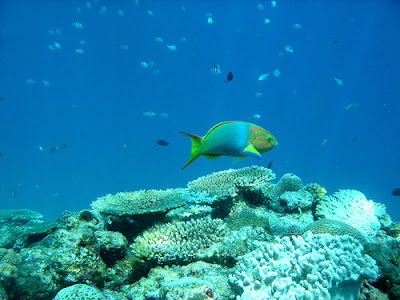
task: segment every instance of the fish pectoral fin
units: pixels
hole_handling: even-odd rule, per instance
[[[201,155],[210,160],[214,160],[220,157],[222,155],[215,155],[203,154]]]
[[[253,158],[261,159],[262,157],[261,155],[253,145],[250,144],[244,148],[243,153],[248,156],[255,157]]]
[[[241,161],[243,157],[235,157],[232,162],[232,164],[235,164],[240,162]]]

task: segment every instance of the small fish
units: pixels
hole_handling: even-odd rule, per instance
[[[213,63],[211,66],[210,71],[212,74],[217,75],[221,74],[220,65],[218,64]]]
[[[148,112],[143,112],[143,115],[147,117],[154,117],[156,114],[155,113],[151,111],[146,111]]]
[[[258,114],[254,114],[252,115],[247,119],[251,120],[255,120],[260,118],[261,116]]]
[[[350,109],[354,109],[358,107],[359,105],[359,103],[354,102],[352,103],[351,103],[345,107],[346,110]]]
[[[182,169],[186,168],[189,164],[201,155],[211,160],[216,159],[221,156],[236,157],[235,163],[246,156],[250,156],[261,159],[261,154],[270,150],[278,144],[278,143],[272,134],[260,126],[251,123],[240,121],[227,121],[215,125],[203,137],[183,132],[179,132],[188,135],[191,139],[191,151],[189,159],[185,166]]]
[[[339,86],[343,86],[344,83],[343,80],[338,78],[334,77],[334,79]]]
[[[333,39],[329,42],[332,44],[338,44],[340,41],[336,39]]]
[[[324,146],[325,144],[328,140],[329,139],[325,139],[320,143],[320,147]]]
[[[158,141],[157,139],[157,144],[161,145],[162,146],[168,146],[169,143],[167,141],[160,139]]]
[[[121,50],[128,50],[128,46],[125,44],[121,44],[120,47]]]
[[[356,136],[352,138],[351,141],[351,142],[355,142],[359,141],[359,137]]]
[[[64,144],[60,144],[59,147],[60,149],[64,149],[68,146],[67,145],[63,143]]]
[[[160,37],[156,37],[155,40],[156,42],[161,43],[163,42],[163,39]]]
[[[16,198],[17,195],[15,190],[11,190],[10,192],[13,198]]]
[[[50,85],[49,81],[43,80],[42,79],[42,84],[47,87],[51,86]]]
[[[38,146],[40,151],[44,151],[44,148],[42,146]]]
[[[173,44],[169,45],[166,45],[169,50],[172,51],[176,51],[177,49],[178,48],[174,45]]]
[[[301,24],[297,23],[295,24],[293,24],[293,28],[298,29],[302,29],[303,27]]]
[[[152,17],[153,15],[154,17],[154,13],[151,11],[149,10],[145,13],[147,13],[147,15]]]
[[[78,48],[79,49],[75,49],[75,52],[79,54],[82,54],[84,51],[82,49]]]
[[[273,74],[275,77],[279,77],[280,75],[280,71],[277,69],[276,68],[273,72]]]
[[[232,72],[229,72],[227,76],[227,80],[226,78],[225,82],[229,82],[232,81],[233,77],[233,76]]]
[[[292,46],[289,45],[285,45],[284,47],[287,52],[292,53],[295,51],[293,49]]]
[[[36,82],[36,81],[30,78],[26,80],[26,83],[29,84],[35,84]]]
[[[213,18],[212,17],[208,17],[207,20],[208,25],[209,24],[213,24]]]
[[[73,27],[75,27],[77,29],[83,29],[83,25],[82,24],[78,22],[74,22],[73,24],[72,22]]]
[[[4,96],[0,96],[0,102],[3,102],[5,100]]]
[[[166,119],[166,117],[167,119],[169,115],[168,114],[168,113],[160,113],[160,115],[161,117]]]
[[[400,188],[396,188],[392,191],[392,195],[395,196],[400,196]]]
[[[54,146],[52,147],[51,147],[49,151],[50,153],[54,153],[58,148],[58,146]]]
[[[149,66],[147,62],[143,61],[141,62],[140,63],[140,64],[143,69],[147,69]]]
[[[271,169],[273,161],[272,159],[267,166],[268,169]]]
[[[258,77],[258,80],[261,81],[265,80],[269,75],[268,73],[264,74],[263,74]]]
[[[272,21],[270,19],[266,18],[264,20],[264,24],[268,24]]]

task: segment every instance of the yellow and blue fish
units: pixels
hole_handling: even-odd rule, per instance
[[[188,166],[193,161],[201,155],[211,160],[216,159],[221,156],[237,157],[237,161],[246,156],[250,156],[261,159],[261,154],[270,150],[278,144],[275,138],[270,132],[259,126],[248,122],[238,121],[226,121],[215,125],[208,131],[206,135],[202,137],[184,132],[180,132],[191,137],[191,153],[188,161],[182,169]]]

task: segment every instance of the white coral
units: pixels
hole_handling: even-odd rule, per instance
[[[366,278],[374,279],[378,278],[378,268],[375,261],[367,255],[363,255],[363,247],[357,240],[349,236],[334,236],[327,234],[320,234],[314,235],[308,231],[304,237],[291,237],[277,238],[275,243],[269,244],[238,258],[239,269],[229,277],[229,283],[240,291],[238,299],[337,299],[338,295],[342,299],[356,299],[360,289],[361,281]]]
[[[378,205],[371,200],[367,200],[364,194],[356,190],[344,189],[334,193],[332,196],[324,196],[318,203],[316,207],[316,213],[317,217],[322,218],[336,220],[344,222],[352,226],[367,236],[375,236],[382,225],[380,220],[389,219],[389,220],[383,223],[390,224],[390,218],[384,211],[384,207],[383,204]]]

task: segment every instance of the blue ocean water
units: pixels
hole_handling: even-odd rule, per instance
[[[153,188],[160,189],[183,187],[189,181],[212,172],[256,164],[266,166],[273,159],[272,167],[278,178],[289,171],[300,176],[304,183],[316,182],[327,188],[329,195],[342,188],[352,188],[362,191],[368,198],[385,204],[393,220],[400,221],[400,198],[392,196],[391,191],[400,185],[400,141],[399,137],[400,91],[400,1],[276,1],[275,8],[270,1],[21,1],[2,0],[0,6],[0,103],[0,209],[28,208],[42,212],[47,220],[57,218],[65,210],[77,211],[89,207],[90,203],[104,194]],[[251,121],[271,131],[280,144],[263,155],[263,161],[247,158],[232,166],[232,158],[224,157],[211,161],[201,157],[181,171],[189,156],[190,140],[178,131],[204,135],[214,124],[229,120],[247,120],[255,113],[261,118]],[[214,64],[220,65],[221,75],[213,74],[210,70]],[[224,82],[229,71],[235,76],[230,83]],[[155,142],[161,138],[170,144],[164,147]],[[265,80],[257,80],[261,74],[270,74]],[[167,46],[175,45],[176,50],[170,50]],[[279,77],[272,73],[279,69]]]

